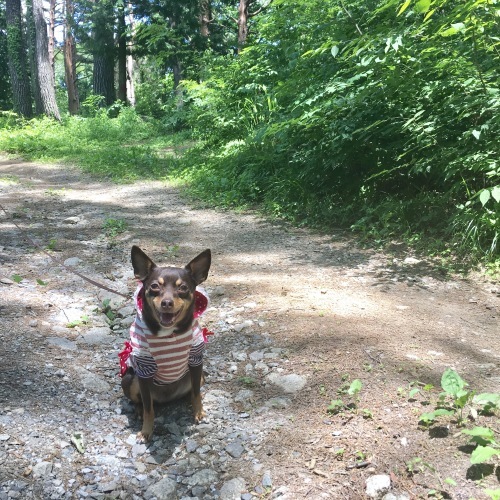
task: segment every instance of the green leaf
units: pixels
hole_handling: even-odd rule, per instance
[[[411,0],[406,0],[400,8],[397,14],[397,16],[400,16],[409,6],[411,2]]]
[[[427,424],[432,422],[434,421],[436,417],[447,415],[452,415],[455,413],[451,410],[441,409],[438,409],[438,410],[420,415],[419,420]]]
[[[473,397],[473,402],[480,405],[491,404],[495,405],[499,403],[500,401],[500,394],[496,393],[482,393],[477,395]]]
[[[457,373],[454,369],[448,368],[443,374],[441,380],[441,385],[444,391],[448,394],[453,396],[457,396],[463,389],[467,384]]]
[[[428,11],[424,18],[424,22],[428,20],[434,13],[436,10],[437,9],[432,9]]]
[[[12,280],[16,283],[20,283],[23,279],[20,275],[16,274],[15,274],[11,276]]]
[[[496,455],[500,455],[500,450],[494,448],[490,446],[478,446],[471,455],[470,460],[471,464],[478,464],[483,463],[488,460],[492,457]]]
[[[426,13],[429,9],[431,4],[431,0],[419,0],[415,5],[415,11],[418,13]]]
[[[362,383],[359,379],[355,379],[351,384],[347,392],[351,396],[356,394],[359,393],[362,387]]]
[[[336,45],[331,48],[331,53],[334,58],[338,55],[339,51],[339,47]]]
[[[489,200],[491,196],[491,194],[489,190],[485,189],[483,190],[482,190],[479,196],[479,198],[482,204],[482,206],[486,206],[485,205]]]
[[[42,281],[44,280],[38,279],[36,281],[38,285],[42,286],[46,286],[47,284],[47,282]]]
[[[444,481],[444,482],[453,486],[455,486],[458,484],[451,478],[446,478]]]
[[[494,490],[490,489],[487,489],[483,490],[485,494],[489,496],[492,500],[500,500],[500,489],[496,489]]]
[[[482,132],[478,130],[474,130],[473,129],[472,134],[477,140],[479,140],[481,133]]]
[[[496,202],[500,203],[500,186],[496,186],[492,188],[491,193],[492,197],[494,198]],[[500,398],[500,395],[499,396]]]
[[[463,434],[469,435],[475,437],[480,437],[485,439],[489,441],[494,439],[494,433],[490,428],[484,427],[475,427],[472,429],[467,429],[462,431]]]
[[[412,389],[409,393],[409,398],[413,398],[414,396],[420,392],[421,391],[417,388]]]

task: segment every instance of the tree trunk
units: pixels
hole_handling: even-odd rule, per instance
[[[127,101],[131,104],[129,105],[135,106],[135,96],[134,73],[134,68],[135,66],[133,56],[130,49],[127,55],[127,83],[126,81],[127,89]],[[129,22],[130,32],[132,33],[132,37],[134,36],[135,24],[133,13],[132,6],[129,2]]]
[[[54,81],[55,83],[55,57],[54,53],[55,41],[55,20],[56,0],[50,0],[49,7],[49,18],[48,43],[48,47],[49,61]]]
[[[68,109],[70,114],[74,115],[78,114],[80,106],[78,90],[76,83],[76,46],[73,34],[73,30],[72,26],[73,22],[73,9],[72,0],[66,0],[65,7],[66,11],[65,22],[64,51],[65,74],[65,78],[68,96]]]
[[[42,0],[33,0],[33,15],[35,24],[36,44],[36,55],[40,93],[42,102],[43,110],[46,115],[54,118],[60,121],[60,115],[56,100],[54,77],[52,69],[50,65],[49,56],[48,45],[47,24],[43,12],[43,5]]]
[[[209,26],[210,21],[211,17],[211,5],[210,0],[199,0],[199,13],[200,33],[202,37],[208,39],[210,35]]]
[[[40,89],[38,71],[38,66],[36,52],[36,31],[33,10],[33,0],[26,0],[26,9],[27,29],[28,45],[29,65],[31,77],[31,90],[35,106],[35,116],[42,115],[44,111]]]
[[[238,53],[244,47],[248,34],[249,7],[253,0],[240,0],[238,8],[238,20],[237,18],[238,26]]]
[[[93,69],[93,93],[104,97],[104,103],[107,107],[115,101],[114,78],[114,40],[113,31],[114,19],[113,6],[110,0],[95,0],[93,8],[93,56],[94,60]]]
[[[125,6],[123,2],[118,5],[118,81],[118,100],[127,103],[127,39],[126,34],[125,11]]]
[[[10,79],[12,87],[14,111],[28,118],[32,117],[32,105],[31,101],[29,77],[28,78],[26,53],[21,18],[21,5],[20,0],[6,0],[7,43],[8,57],[8,66]]]

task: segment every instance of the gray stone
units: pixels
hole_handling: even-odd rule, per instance
[[[73,217],[68,217],[62,220],[64,221],[61,221],[65,224],[72,225],[77,224],[81,221],[80,217],[75,216]]]
[[[188,453],[192,453],[196,451],[199,447],[198,442],[192,439],[188,439],[187,441],[186,439],[186,450]]]
[[[305,386],[306,382],[306,378],[303,376],[295,374],[281,375],[276,373],[272,373],[267,376],[267,380],[272,383],[276,385],[282,389],[287,393],[295,393],[301,390]]]
[[[96,327],[90,329],[80,336],[77,340],[78,343],[89,345],[94,345],[111,344],[115,340],[114,336],[110,335],[110,329],[107,327]]]
[[[52,473],[53,465],[51,462],[42,461],[38,463],[33,467],[33,477],[37,478],[42,478],[47,476]]]
[[[224,483],[220,490],[220,500],[240,500],[242,492],[245,492],[245,483],[244,478],[238,477]]]
[[[47,339],[47,343],[52,346],[58,347],[65,350],[69,350],[74,351],[78,348],[76,342],[71,341],[67,339],[58,337],[48,337]]]
[[[228,444],[225,448],[226,452],[234,458],[240,458],[241,456],[244,452],[244,448],[240,442],[235,442]]]
[[[383,496],[382,500],[410,500],[410,497],[406,494],[405,493],[399,494],[394,493],[390,492]]]
[[[175,481],[170,478],[166,477],[161,480],[147,489],[145,493],[145,498],[147,499],[156,498],[156,500],[178,500],[177,489],[177,485]]]
[[[368,497],[378,499],[383,497],[389,491],[391,484],[390,475],[375,475],[370,477],[366,481],[366,494]]]
[[[65,266],[73,267],[78,265],[78,264],[82,262],[82,261],[80,258],[76,257],[72,257],[65,260],[64,263]]]
[[[217,474],[214,470],[210,469],[202,469],[186,479],[186,484],[191,487],[198,486],[208,486],[213,483],[217,482],[218,478]]]
[[[273,483],[272,482],[271,474],[270,471],[265,471],[265,472],[262,479],[262,486],[265,488],[271,488]]]
[[[103,379],[99,376],[89,371],[80,368],[79,373],[83,387],[88,390],[92,392],[101,393],[106,393],[111,391],[110,385]]]

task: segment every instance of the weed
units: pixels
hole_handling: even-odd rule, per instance
[[[103,228],[107,237],[113,239],[127,230],[128,225],[125,220],[120,219],[106,218],[103,224]]]
[[[48,243],[46,249],[54,251],[56,249],[57,241],[57,240],[53,238],[51,239],[50,239]]]
[[[80,319],[71,321],[72,322],[67,323],[66,327],[69,328],[74,328],[78,326],[85,325],[89,323],[89,317],[86,315],[82,315],[82,316]]]
[[[246,376],[243,376],[238,378],[238,382],[243,385],[249,386],[253,386],[256,384],[256,380],[254,378]]]
[[[357,411],[357,406],[359,402],[359,397],[358,395],[362,387],[362,383],[359,379],[355,379],[350,384],[344,383],[337,391],[338,394],[342,394],[348,396],[350,401],[345,403],[343,399],[332,400],[327,408],[327,412],[333,414],[337,414],[343,411],[350,410]],[[341,379],[346,380],[345,375]]]
[[[102,302],[100,310],[103,314],[105,314],[108,319],[108,320],[112,321],[116,318],[116,314],[112,310],[110,305],[111,301],[110,299],[104,299]]]

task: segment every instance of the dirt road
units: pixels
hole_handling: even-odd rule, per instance
[[[161,181],[116,185],[91,179],[66,167],[38,165],[3,158],[0,162],[0,203],[8,212],[0,216],[0,498],[284,498],[365,498],[369,494],[376,498],[426,498],[430,489],[454,499],[485,498],[484,488],[499,488],[498,457],[471,467],[469,441],[450,417],[442,417],[428,430],[418,425],[420,414],[434,410],[442,373],[451,366],[478,392],[500,392],[500,285],[478,279],[446,278],[435,265],[407,254],[396,243],[392,255],[361,249],[356,240],[341,233],[322,235],[270,222],[254,214],[223,212],[194,206]],[[134,440],[140,425],[119,387],[117,354],[127,336],[134,309],[130,301],[97,289],[59,266],[25,238],[26,233],[58,260],[122,293],[131,293],[135,287],[129,257],[131,245],[137,244],[160,263],[185,264],[202,250],[211,247],[214,262],[206,285],[212,301],[204,323],[216,334],[207,347],[205,401],[208,417],[200,426],[193,425],[187,402],[163,407],[157,416],[155,438],[147,446]],[[467,419],[467,426],[489,426],[499,431],[495,417],[478,415],[476,423]],[[356,378],[363,384],[358,395],[351,396],[345,391]],[[382,486],[372,494],[369,486],[374,476],[382,476]],[[341,400],[334,412],[327,412],[332,400]],[[424,384],[434,384],[435,390],[423,391]]]

